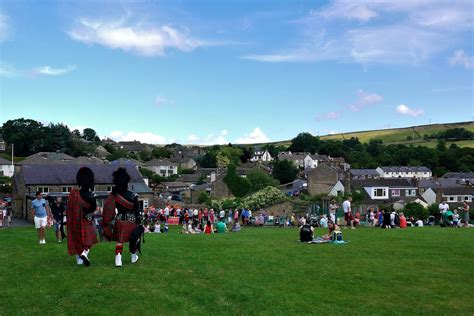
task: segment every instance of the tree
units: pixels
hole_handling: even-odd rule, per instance
[[[278,161],[280,160],[278,160],[273,163],[273,177],[278,180],[279,180],[281,184],[283,184],[291,182],[295,180],[297,176],[298,172],[298,170],[291,161],[285,160]]]
[[[289,148],[290,151],[295,152],[309,152],[313,154],[314,154],[319,151],[320,146],[320,142],[321,144],[319,137],[314,137],[312,134],[308,133],[300,133],[296,137],[292,139],[291,144]]]
[[[417,203],[411,202],[412,203],[407,203],[404,209],[403,210],[404,215],[408,217],[413,216],[415,220],[422,219],[420,220],[425,220],[429,217],[429,213],[428,209]]]
[[[234,196],[238,197],[242,197],[248,194],[251,190],[251,186],[249,180],[245,178],[239,176],[236,171],[236,167],[234,164],[230,164],[228,167],[226,176],[223,179],[227,186]]]
[[[252,193],[260,190],[266,187],[271,186],[275,186],[277,185],[277,181],[271,177],[268,173],[265,172],[260,170],[255,169],[250,171],[249,171],[245,178],[249,181],[250,187],[250,192],[248,193]]]
[[[153,158],[158,158],[156,159],[165,158],[170,158],[172,154],[170,151],[163,147],[157,147],[152,150],[152,154]]]
[[[97,135],[94,129],[90,128],[85,128],[83,131],[83,138],[88,141],[94,142],[98,140],[100,141],[100,140]]]
[[[29,119],[19,118],[21,119],[9,120],[2,125],[3,139],[9,144],[15,144],[15,154],[18,156],[28,156],[41,150],[43,146],[42,142],[43,140],[43,125],[36,121]]]

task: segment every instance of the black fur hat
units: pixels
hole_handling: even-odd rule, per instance
[[[113,190],[114,193],[122,193],[128,190],[128,184],[131,179],[125,168],[119,168],[114,172],[113,173],[113,183],[115,186]]]
[[[78,171],[76,176],[76,180],[79,187],[83,189],[90,190],[92,191],[94,187],[94,175],[93,171],[89,168],[85,167],[81,167]]]

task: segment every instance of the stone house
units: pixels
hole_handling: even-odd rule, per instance
[[[426,167],[422,166],[383,166],[376,169],[376,170],[380,175],[381,178],[408,178],[427,179],[431,178],[432,174],[431,170]]]
[[[30,156],[29,156],[17,164],[23,165],[42,164],[66,164],[75,159],[75,158],[71,156],[64,153],[56,152],[39,152]]]
[[[14,166],[12,163],[12,162],[0,157],[0,176],[3,176],[12,177],[14,173]]]
[[[334,167],[327,164],[321,164],[315,168],[311,168],[306,170],[307,178],[307,183],[308,191],[310,195],[316,195],[323,194],[327,195],[333,189],[337,182],[343,180],[347,178],[347,173],[340,168]]]
[[[29,213],[31,209],[31,200],[35,198],[36,191],[39,191],[52,196],[62,196],[66,202],[67,197],[71,189],[76,187],[76,175],[81,165],[75,164],[56,164],[34,165],[27,165],[16,166],[15,174],[12,181],[13,193],[13,211],[16,216],[27,219],[31,221],[33,217]],[[109,164],[93,164],[87,166],[94,172],[95,182],[95,192],[97,196],[97,202],[99,207],[103,207],[103,203],[112,189],[113,183],[112,173],[120,166]],[[145,183],[143,178],[136,168],[130,164],[121,166],[126,169],[131,178],[129,185],[129,190],[138,194],[141,207],[145,208],[148,207],[149,200],[153,197],[153,193]]]

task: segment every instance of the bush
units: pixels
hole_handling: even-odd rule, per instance
[[[412,202],[407,204],[403,210],[404,215],[407,217],[413,216],[416,220],[421,219],[421,220],[425,220],[429,217],[429,213],[428,209],[417,203]]]
[[[198,202],[201,204],[209,204],[211,200],[211,199],[208,193],[206,192],[200,192],[198,196]]]

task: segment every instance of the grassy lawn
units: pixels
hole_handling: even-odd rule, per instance
[[[207,236],[199,235],[179,235],[175,227],[169,234],[147,235],[143,248],[144,254],[136,265],[130,265],[128,252],[124,257],[124,267],[120,269],[113,267],[114,249],[112,244],[104,243],[94,246],[90,255],[92,266],[88,268],[76,266],[74,258],[67,256],[67,245],[53,242],[53,235],[50,229],[46,245],[37,244],[34,228],[0,229],[0,285],[0,315],[35,314],[191,314],[376,314],[385,313],[474,314],[474,229],[426,228],[415,228],[403,230],[384,230],[376,228],[362,228],[354,231],[344,230],[344,238],[351,243],[343,245],[310,245],[297,242],[297,229],[249,228],[239,233]],[[324,230],[317,230],[316,234],[321,235]]]

